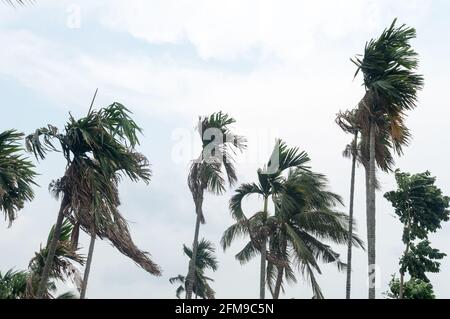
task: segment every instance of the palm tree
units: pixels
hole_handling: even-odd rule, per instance
[[[212,243],[204,239],[201,239],[198,245],[197,254],[195,265],[195,277],[193,289],[194,296],[206,299],[215,299],[215,293],[208,282],[214,282],[212,278],[205,276],[205,270],[210,269],[215,272],[218,268],[218,261],[214,255],[215,249]],[[169,279],[171,284],[176,283],[180,283],[180,286],[176,289],[176,295],[179,299],[186,289],[186,277],[181,275]],[[187,255],[191,260],[193,255],[193,251],[185,245],[183,245],[184,254]]]
[[[348,225],[349,239],[347,245],[347,259],[346,294],[346,299],[350,299],[351,295],[351,282],[352,260],[352,249],[353,245],[351,240],[353,233],[353,224],[354,202],[355,183],[356,163],[358,156],[358,137],[359,129],[357,124],[356,109],[351,111],[341,112],[337,115],[336,121],[343,131],[353,135],[353,139],[351,143],[347,145],[343,153],[344,157],[351,157],[352,161],[351,171],[350,190],[349,213],[349,221]]]
[[[65,219],[62,224],[53,259],[52,267],[49,272],[49,280],[44,290],[43,298],[67,298],[72,295],[67,294],[57,297],[53,296],[56,291],[56,281],[60,281],[65,282],[69,278],[73,277],[74,273],[77,269],[73,266],[75,263],[83,266],[85,262],[85,258],[78,254],[77,250],[72,248],[71,238],[73,227],[69,220]],[[27,281],[26,294],[26,298],[35,298],[37,294],[42,275],[46,265],[46,261],[49,253],[51,244],[54,237],[55,229],[55,224],[50,230],[47,241],[46,246],[41,248],[30,261]]]
[[[339,270],[343,270],[346,265],[340,261],[340,256],[327,245],[324,241],[340,244],[351,243],[351,245],[363,247],[362,241],[355,235],[347,231],[350,221],[348,216],[335,210],[337,204],[342,205],[342,200],[340,196],[327,190],[328,181],[324,175],[296,169],[290,171],[283,185],[283,191],[276,198],[275,205],[275,214],[270,222],[276,226],[275,231],[271,237],[271,252],[277,259],[279,255],[287,265],[286,270],[286,279],[292,282],[293,274],[290,265],[294,265],[301,270],[303,275],[309,278],[313,289],[314,297],[321,299],[323,295],[314,275],[314,271],[321,272],[318,262],[335,263]],[[284,266],[276,265],[269,261],[268,270],[268,284],[276,300],[279,296],[281,286],[282,287]],[[273,276],[270,270],[274,271]]]
[[[26,287],[27,283],[27,275],[28,275],[26,271],[14,271],[13,269],[9,269],[5,274],[0,273],[0,299],[23,299],[25,296]]]
[[[366,119],[362,135],[366,138],[369,158],[366,176],[366,203],[369,275],[369,299],[375,299],[375,288],[373,284],[375,277],[375,216],[376,168],[375,163],[377,134],[380,128],[379,121],[387,122],[391,132],[388,138],[393,139],[399,131],[398,124],[402,124],[405,116],[405,112],[414,108],[417,102],[417,91],[423,87],[423,77],[415,72],[418,66],[417,54],[411,47],[409,41],[416,37],[415,29],[402,25],[396,28],[395,19],[390,27],[384,30],[379,39],[373,39],[366,44],[363,57],[352,60],[358,66],[355,76],[361,71],[364,76],[365,95],[357,106]]]
[[[37,185],[34,181],[36,174],[34,170],[34,165],[27,159],[22,156],[22,149],[17,142],[23,138],[23,134],[13,130],[10,130],[0,133],[0,210],[5,214],[5,218],[9,223],[10,227],[17,216],[17,211],[23,208],[26,201],[31,201],[34,197],[32,186]]]
[[[62,133],[56,127],[51,125],[37,130],[26,138],[27,149],[33,152],[37,158],[44,159],[48,151],[57,150],[53,143],[55,139],[60,145],[67,164],[64,176],[51,184],[51,188],[56,196],[62,199],[55,228],[55,235],[52,240],[37,294],[37,298],[42,298],[52,264],[58,238],[64,216],[91,236],[108,239],[120,252],[129,257],[148,272],[155,275],[160,275],[160,268],[149,257],[148,253],[138,249],[131,239],[127,223],[119,211],[118,182],[124,176],[129,178],[133,181],[144,180],[147,184],[151,175],[147,159],[134,149],[138,142],[137,133],[142,131],[131,118],[129,109],[119,103],[115,102],[109,106],[98,110],[93,110],[91,106],[87,115],[77,120],[71,115]],[[91,239],[90,260],[92,260],[93,242]]]
[[[267,241],[271,231],[269,220],[268,204],[270,198],[274,199],[282,190],[282,184],[284,180],[283,173],[291,168],[297,168],[301,170],[307,170],[306,164],[310,161],[308,155],[304,152],[299,152],[298,148],[288,148],[283,141],[277,139],[276,144],[269,161],[265,167],[257,171],[258,183],[246,183],[241,185],[235,192],[230,201],[230,209],[232,216],[237,222],[225,231],[221,241],[224,251],[228,248],[235,237],[244,234],[249,235],[251,239],[251,243],[243,250],[244,253],[248,251],[253,254],[260,253],[260,298],[265,300],[266,265],[266,261],[270,256],[267,255]],[[257,213],[250,218],[246,217],[242,210],[242,200],[251,195],[257,195],[263,197],[263,210]]]
[[[0,299],[19,299],[34,298],[36,293],[42,272],[45,265],[45,261],[49,250],[49,246],[53,237],[54,227],[51,228],[48,238],[46,246],[41,248],[30,261],[28,270],[24,271],[20,271],[8,270],[3,276],[0,272]],[[85,259],[77,253],[71,246],[71,233],[73,228],[69,220],[64,220],[55,255],[53,266],[50,272],[51,281],[48,282],[44,295],[45,298],[70,299],[74,299],[74,295],[71,291],[55,297],[54,294],[56,291],[56,281],[60,281],[65,282],[74,275],[74,263],[83,264]]]
[[[326,244],[321,241],[325,240],[341,244],[351,239],[353,245],[362,245],[361,241],[355,235],[349,236],[347,229],[349,221],[348,216],[333,210],[334,206],[343,202],[338,195],[326,190],[327,181],[325,176],[302,169],[295,168],[288,171],[287,177],[279,179],[280,184],[278,193],[273,197],[275,214],[267,218],[266,224],[270,234],[267,270],[267,283],[274,299],[278,299],[285,279],[288,283],[296,282],[294,266],[301,270],[302,274],[309,278],[315,298],[324,298],[315,276],[314,271],[322,273],[318,264],[319,260],[329,263],[334,262],[341,271],[346,265],[340,261],[339,254],[334,251]],[[234,238],[244,235],[257,236],[258,232],[257,226],[262,214],[258,213],[246,221],[245,219],[239,220],[225,232],[222,243],[227,248]],[[256,240],[251,240],[235,257],[242,263],[246,263],[258,253],[258,248],[255,244]]]
[[[230,186],[236,184],[237,178],[233,159],[237,151],[242,151],[245,147],[245,139],[231,132],[230,127],[236,121],[226,113],[218,112],[205,117],[200,117],[197,129],[202,142],[202,151],[198,159],[194,160],[190,168],[188,179],[188,185],[194,201],[196,213],[196,220],[193,244],[193,257],[189,264],[188,274],[186,278],[186,299],[191,299],[192,295],[195,276],[195,262],[197,255],[198,243],[200,224],[205,222],[202,206],[203,206],[204,196],[205,191],[218,195],[223,194],[227,180]]]

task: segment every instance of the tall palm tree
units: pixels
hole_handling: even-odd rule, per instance
[[[218,262],[214,254],[215,253],[215,249],[212,243],[207,240],[203,239],[199,241],[195,265],[195,277],[193,289],[194,296],[204,299],[215,299],[215,293],[208,282],[213,282],[213,279],[205,275],[205,270],[210,269],[215,272],[218,268]],[[180,283],[180,286],[176,289],[176,295],[179,299],[186,289],[186,277],[181,275],[169,279],[171,284],[176,283]],[[184,254],[188,256],[191,260],[193,255],[193,250],[184,245],[183,246]]]
[[[22,155],[23,148],[17,143],[23,138],[23,134],[13,130],[8,130],[0,133],[0,210],[5,214],[5,218],[9,223],[10,227],[17,216],[17,211],[23,208],[25,202],[30,201],[34,198],[34,194],[32,186],[37,185],[34,180],[36,176],[34,165]]]
[[[237,222],[225,231],[221,241],[224,251],[228,248],[235,237],[244,234],[250,235],[251,243],[244,249],[244,253],[249,250],[253,254],[260,253],[260,298],[265,300],[266,266],[266,260],[273,256],[267,255],[267,243],[271,230],[268,207],[269,201],[279,195],[282,190],[284,178],[283,173],[291,168],[297,168],[301,170],[308,170],[306,165],[309,161],[309,157],[305,152],[301,152],[296,148],[288,148],[286,144],[281,140],[277,140],[270,159],[265,167],[257,171],[258,183],[246,183],[241,185],[235,192],[230,201],[230,209],[232,216]],[[248,219],[242,210],[242,200],[251,195],[257,195],[263,197],[263,210],[257,213]]]
[[[195,276],[195,262],[197,254],[200,224],[205,223],[203,209],[204,193],[207,191],[219,195],[225,193],[227,180],[230,186],[236,184],[237,178],[234,163],[234,156],[236,152],[245,149],[245,139],[241,136],[236,135],[231,131],[230,126],[236,121],[226,113],[218,112],[205,117],[200,117],[197,129],[202,142],[202,151],[200,155],[191,165],[188,178],[188,185],[194,201],[196,213],[196,220],[193,244],[193,257],[189,263],[189,268],[186,280],[186,299],[191,299],[192,295]]]
[[[417,53],[411,48],[410,41],[417,36],[415,29],[402,25],[397,28],[395,19],[390,27],[384,30],[379,39],[373,39],[366,44],[363,58],[357,57],[353,61],[357,67],[356,75],[361,71],[364,77],[365,94],[358,107],[365,116],[366,120],[363,135],[366,139],[369,152],[368,168],[366,174],[366,201],[369,283],[369,299],[375,299],[375,267],[376,263],[375,242],[375,229],[376,219],[375,215],[376,171],[375,157],[376,153],[376,137],[379,130],[379,120],[388,122],[391,129],[390,139],[399,132],[398,124],[403,123],[405,112],[414,108],[417,102],[417,91],[423,87],[423,77],[415,72],[418,66]]]
[[[352,162],[351,169],[350,191],[349,210],[349,221],[348,225],[349,239],[347,245],[347,256],[346,291],[346,299],[350,299],[351,295],[351,283],[352,261],[352,249],[353,245],[351,240],[353,233],[353,224],[354,204],[355,182],[356,165],[358,154],[358,139],[359,129],[357,124],[356,109],[351,111],[341,112],[337,115],[336,121],[343,131],[353,135],[353,139],[351,143],[346,146],[343,155],[346,157],[351,157]]]
[[[44,159],[48,151],[57,150],[53,142],[58,141],[67,164],[64,176],[50,185],[57,197],[62,199],[55,228],[55,234],[52,240],[39,287],[37,297],[42,298],[52,264],[57,242],[61,229],[64,215],[75,225],[90,235],[108,239],[120,252],[129,257],[148,272],[155,275],[160,275],[160,268],[149,257],[147,252],[139,250],[133,242],[130,236],[127,223],[118,210],[120,203],[118,193],[118,182],[124,176],[129,178],[133,181],[144,180],[147,184],[151,175],[147,159],[141,154],[135,151],[135,147],[138,143],[137,133],[142,131],[131,118],[129,109],[117,102],[98,110],[92,110],[92,103],[87,115],[77,120],[71,114],[63,132],[51,125],[37,130],[26,138],[27,149],[33,152],[37,158]]]

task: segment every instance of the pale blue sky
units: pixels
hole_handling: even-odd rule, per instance
[[[122,213],[129,219],[133,237],[141,248],[150,252],[163,269],[163,277],[151,277],[105,242],[97,244],[88,291],[88,297],[147,298],[174,297],[175,287],[169,284],[168,277],[186,273],[188,260],[182,254],[182,244],[192,242],[194,219],[193,206],[186,182],[188,162],[174,161],[173,151],[178,145],[173,132],[192,132],[197,116],[220,110],[228,112],[237,119],[235,131],[258,135],[250,148],[260,152],[278,136],[308,152],[314,169],[328,176],[332,190],[347,198],[350,163],[341,157],[341,152],[348,139],[334,124],[334,116],[341,109],[353,107],[363,94],[360,77],[353,81],[354,67],[348,59],[363,50],[365,41],[377,35],[397,16],[401,22],[417,28],[419,38],[413,42],[421,58],[421,72],[425,75],[426,85],[420,96],[419,108],[411,113],[408,121],[415,138],[398,163],[399,168],[413,172],[429,170],[438,177],[438,185],[450,195],[450,177],[448,173],[449,109],[447,93],[450,45],[445,36],[450,32],[449,1],[404,0],[288,1],[261,0],[205,1],[53,1],[36,0],[35,5],[16,9],[0,5],[0,88],[1,106],[0,129],[16,128],[28,133],[48,122],[62,128],[70,110],[77,117],[86,112],[95,88],[99,88],[97,107],[118,101],[129,107],[144,130],[141,148],[152,164],[154,176],[149,186],[124,182],[121,186]],[[58,204],[47,192],[47,183],[63,174],[64,163],[58,153],[37,165],[40,174],[36,200],[25,208],[12,228],[0,224],[0,271],[13,267],[24,268],[56,219]],[[380,268],[380,298],[397,266],[402,249],[400,225],[382,194],[394,186],[393,176],[380,175],[382,186],[377,202],[377,258]],[[224,254],[217,246],[220,265],[214,286],[218,297],[254,298],[258,296],[258,266],[256,261],[242,267],[233,257],[240,247],[239,242]],[[227,210],[230,192],[221,197],[207,196],[205,207],[208,221],[200,233],[217,244],[223,231],[232,221]],[[326,298],[344,298],[345,274],[337,272],[334,266],[324,265],[319,280]],[[366,255],[356,250],[353,280],[355,297],[366,297]],[[438,297],[450,297],[450,258],[445,258],[440,274],[431,276]],[[363,172],[359,169],[356,211],[360,235],[365,239],[364,190]],[[238,164],[240,182],[253,181],[256,169],[266,160],[265,156],[249,162],[244,158]],[[303,280],[287,289],[286,297],[311,298],[311,288]],[[450,240],[450,226],[446,225],[433,239],[433,244],[444,251]],[[79,29],[70,27],[79,10]],[[250,201],[245,206],[249,210],[258,208],[258,202]],[[83,252],[87,252],[88,239],[82,238]],[[336,247],[344,259],[346,247]]]

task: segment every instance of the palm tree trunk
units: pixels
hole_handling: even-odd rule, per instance
[[[46,259],[44,268],[41,277],[38,288],[37,295],[36,294],[37,299],[42,299],[46,289],[48,281],[51,267],[52,268],[57,244],[60,237],[62,224],[64,217],[64,211],[68,203],[68,199],[65,194],[62,199],[55,226],[52,239],[50,245]]]
[[[260,249],[261,256],[260,271],[260,299],[265,299],[265,294],[266,272],[266,261],[267,257],[266,254],[267,238],[266,234],[262,234],[262,245]],[[264,211],[263,209],[264,218],[267,219],[268,201],[268,196],[264,197]],[[265,231],[264,229],[263,232]]]
[[[350,192],[349,215],[349,229],[348,231],[349,235],[348,244],[347,263],[347,267],[346,290],[346,299],[350,299],[351,295],[351,275],[352,267],[351,269],[352,263],[352,248],[353,226],[354,200],[355,186],[356,157],[356,148],[358,137],[358,132],[356,132],[355,135],[352,147],[352,158],[351,179]]]
[[[88,281],[93,255],[96,237],[95,230],[93,230],[91,234],[88,256],[86,263],[83,281],[82,284],[80,295],[80,299],[85,299]]]
[[[193,288],[195,276],[195,267],[197,256],[198,242],[199,232],[201,221],[201,217],[203,216],[202,209],[202,202],[196,203],[196,214],[197,212],[195,230],[193,245],[192,257],[189,263],[189,267],[188,274],[186,278],[186,299],[192,299]]]
[[[366,202],[367,231],[368,253],[368,265],[369,287],[369,299],[375,299],[375,295],[376,271],[375,273],[376,265],[375,239],[376,231],[376,222],[375,213],[376,209],[375,202],[376,181],[375,170],[375,148],[376,126],[373,120],[371,119],[369,141],[369,166]]]
[[[282,267],[277,267],[278,269],[277,277],[275,286],[274,290],[273,299],[279,299],[280,291],[281,291],[281,287],[283,276],[284,268]]]

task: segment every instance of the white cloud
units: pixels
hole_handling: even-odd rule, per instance
[[[377,30],[387,19],[391,19],[401,12],[402,17],[422,15],[427,11],[429,0],[402,1],[354,0],[329,1],[325,0],[313,1],[279,0],[230,0],[226,1],[214,0],[190,1],[155,1],[138,0],[134,1],[113,1],[102,15],[102,20],[105,25],[116,30],[127,31],[132,35],[152,43],[178,43],[189,42],[195,47],[199,56],[204,59],[208,58],[231,60],[241,57],[253,49],[260,49],[263,57],[272,54],[283,60],[298,60],[311,53],[314,47],[321,41],[325,39],[345,38],[355,31],[361,32]]]

